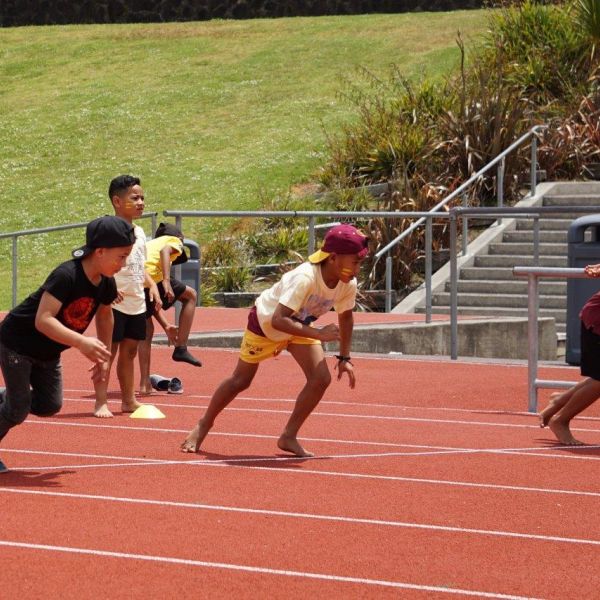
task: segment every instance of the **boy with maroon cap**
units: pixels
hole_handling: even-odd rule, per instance
[[[60,354],[69,347],[75,347],[92,362],[91,378],[94,383],[107,379],[113,323],[112,303],[117,299],[117,289],[114,276],[124,265],[135,240],[134,228],[125,220],[115,216],[105,216],[89,223],[86,232],[86,245],[74,251],[72,260],[63,263],[53,270],[39,289],[10,311],[0,325],[0,364],[6,388],[0,388],[0,441],[11,428],[23,422],[30,413],[40,416],[50,416],[58,412],[62,405],[62,383]],[[83,335],[95,315],[97,338]],[[0,460],[0,473],[8,470]]]
[[[587,300],[580,313],[581,325],[581,357],[580,366],[581,374],[587,378],[563,392],[556,392],[552,394],[549,404],[540,413],[540,427],[549,426],[559,442],[565,445],[580,445],[584,444],[573,436],[570,430],[570,423],[572,419],[600,398],[600,291]],[[600,264],[585,266],[585,273],[590,277],[600,277]]]
[[[321,249],[309,256],[309,260],[283,276],[279,282],[261,294],[249,314],[247,327],[242,341],[239,360],[233,374],[221,383],[213,395],[205,414],[180,447],[184,452],[197,452],[220,412],[241,392],[249,387],[258,369],[259,363],[287,349],[299,365],[306,376],[306,383],[297,397],[294,409],[278,441],[278,448],[301,457],[313,456],[296,440],[299,429],[320,401],[331,381],[321,342],[339,341],[338,370],[338,381],[347,372],[350,388],[355,388],[355,376],[350,357],[353,317],[357,286],[356,277],[368,250],[368,238],[353,226],[343,224],[329,229]],[[331,324],[318,328],[311,323],[332,308],[338,313],[338,325]]]

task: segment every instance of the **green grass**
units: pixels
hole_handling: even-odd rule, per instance
[[[396,63],[407,76],[447,73],[460,59],[455,40],[458,29],[467,43],[485,29],[484,11],[457,12],[138,25],[37,27],[0,29],[0,185],[1,195],[0,228],[2,232],[84,221],[112,211],[105,192],[110,178],[126,171],[141,176],[149,210],[180,209],[257,209],[270,197],[287,191],[292,184],[307,181],[324,159],[326,131],[333,132],[350,117],[350,108],[340,95],[342,77],[350,77],[359,65],[385,77],[391,63]],[[34,288],[54,265],[67,258],[67,250],[81,242],[82,232],[50,235],[19,242],[19,299]],[[211,235],[216,225],[186,221],[186,235],[202,239]],[[0,276],[10,282],[10,245],[0,239]],[[0,309],[10,305],[10,286],[1,286]]]

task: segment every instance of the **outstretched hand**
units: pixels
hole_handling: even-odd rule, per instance
[[[585,274],[589,276],[590,277],[600,277],[600,264],[597,264],[593,265],[588,265],[584,268]]]
[[[93,383],[98,383],[107,380],[108,376],[109,368],[110,363],[107,360],[103,362],[97,362],[92,365],[89,369],[91,375],[91,379]]]
[[[111,353],[103,342],[96,338],[92,337],[84,337],[78,347],[78,350],[87,358],[95,363],[99,363],[109,361],[111,357]]]
[[[341,380],[343,373],[348,373],[349,385],[351,389],[354,389],[355,387],[356,380],[352,364],[348,361],[338,361],[336,365],[335,365],[334,369],[338,371],[337,378],[338,381]]]
[[[325,342],[334,341],[338,341],[340,338],[338,325],[334,324],[329,324],[319,328],[319,339]]]

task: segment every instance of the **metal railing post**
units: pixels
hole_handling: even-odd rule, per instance
[[[462,217],[462,256],[466,256],[467,252],[468,244],[468,218],[465,214]],[[468,197],[466,192],[463,192],[462,197],[463,208],[468,208]]]
[[[457,225],[456,214],[451,211],[450,216],[450,285],[451,289],[450,300],[450,358],[456,360],[458,356],[458,338],[457,315],[458,289],[457,280],[457,251],[456,247],[457,237]]]
[[[505,162],[505,158],[502,158],[498,167],[497,172],[497,202],[498,208],[503,208],[504,192],[504,184]]]
[[[308,219],[308,255],[309,255],[315,252],[315,217],[311,215]]]
[[[12,308],[15,308],[17,303],[17,284],[18,280],[17,277],[18,271],[17,262],[18,264],[17,236],[12,236],[12,279]]]
[[[534,196],[537,183],[537,138],[534,132],[532,136],[531,149],[531,162],[530,185],[530,196]]]
[[[390,251],[386,258],[386,273],[385,306],[385,312],[387,313],[391,312],[391,308],[392,278],[392,265],[393,259]]]
[[[529,274],[528,279],[528,411],[533,413],[537,412],[537,389],[536,385],[537,375],[537,366],[539,351],[538,326],[538,277],[534,274]]]
[[[425,252],[425,293],[426,303],[425,322],[429,324],[432,320],[432,236],[432,216],[426,219],[425,242],[426,247]]]

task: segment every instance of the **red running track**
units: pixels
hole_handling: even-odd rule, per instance
[[[102,421],[91,416],[93,397],[86,367],[75,350],[64,353],[65,405],[61,413],[49,419],[30,418],[6,436],[0,454],[12,471],[0,477],[2,598],[282,598],[430,598],[452,596],[503,598],[597,598],[599,589],[600,525],[596,517],[599,506],[600,414],[595,406],[573,424],[576,435],[591,445],[578,449],[560,447],[548,431],[539,429],[535,416],[526,413],[526,368],[521,364],[356,357],[357,388],[351,392],[345,382],[334,382],[302,431],[303,443],[317,454],[314,459],[296,459],[279,453],[275,442],[303,379],[288,354],[263,364],[252,387],[225,411],[205,442],[203,455],[180,454],[178,446],[202,412],[212,391],[238,360],[236,351],[195,349],[206,365],[200,369],[171,362],[167,347],[153,348],[154,371],[184,380],[183,395],[156,394],[147,398],[167,415],[162,420],[137,420],[118,413],[116,382],[111,385],[115,418]],[[547,367],[539,375],[544,378],[576,380],[576,369]]]

